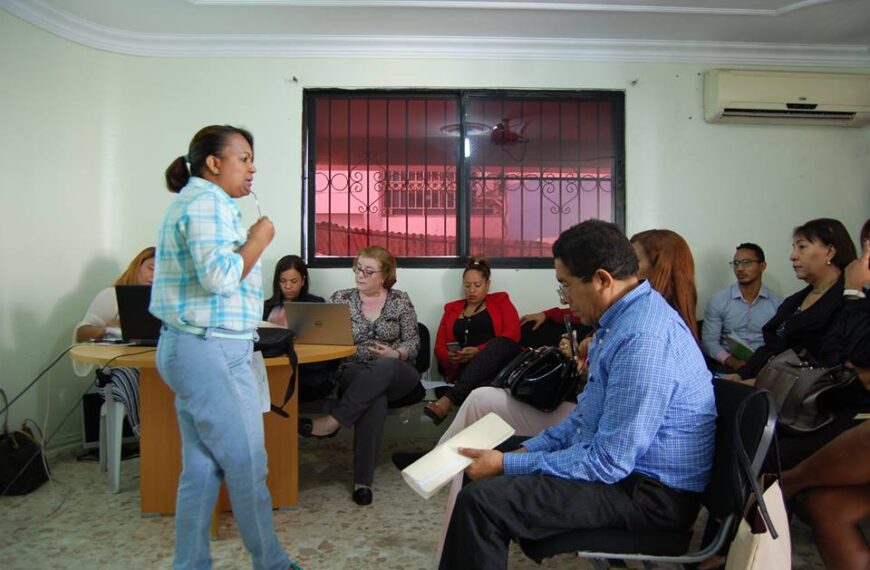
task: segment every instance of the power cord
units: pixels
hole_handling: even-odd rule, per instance
[[[4,412],[33,386],[34,386],[39,379],[53,367],[56,365],[59,360],[77,345],[73,344],[67,348],[32,381],[16,396],[7,402],[4,408],[0,410],[0,415]]]
[[[98,383],[99,373],[82,393],[75,403],[64,416],[56,428],[52,431],[48,437],[39,442],[38,449],[27,461],[19,472],[1,492],[0,496],[4,496],[37,457],[41,457],[50,482],[52,478],[45,456],[45,448],[77,409],[80,404],[82,397]],[[76,345],[72,345],[65,350],[20,393],[1,410],[0,414],[8,410],[12,403],[17,400],[28,390],[67,353]],[[155,352],[152,348],[147,350],[115,356],[102,365],[98,370],[103,375],[102,379],[111,379],[111,373],[106,371],[109,365],[119,358],[134,356]],[[62,506],[63,502],[53,511],[54,512]],[[34,425],[38,426],[35,421],[30,420]]]

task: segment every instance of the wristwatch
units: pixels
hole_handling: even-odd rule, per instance
[[[866,298],[866,294],[862,291],[858,289],[844,289],[843,296],[845,297],[858,299],[862,299]]]

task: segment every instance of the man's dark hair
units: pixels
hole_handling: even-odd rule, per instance
[[[636,275],[638,271],[638,259],[628,239],[616,225],[599,220],[591,219],[580,223],[563,232],[552,246],[553,257],[560,259],[572,275],[586,282],[590,281],[596,270],[603,269],[617,279],[625,279]]]
[[[760,262],[765,262],[765,256],[763,251],[761,247],[754,243],[749,242],[745,242],[740,244],[735,248],[736,250],[745,249],[753,251],[758,259],[756,260]]]
[[[852,261],[856,259],[857,255],[855,247],[848,232],[845,227],[839,220],[827,218],[821,218],[808,221],[802,225],[795,228],[793,232],[793,237],[801,236],[810,242],[818,242],[825,246],[833,246],[836,251],[830,262],[842,271]]]

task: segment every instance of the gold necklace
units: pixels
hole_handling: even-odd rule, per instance
[[[484,305],[486,301],[482,301],[482,302],[475,306],[473,310],[469,314],[468,309],[468,304],[463,311],[463,318],[469,318],[473,316],[479,312]]]

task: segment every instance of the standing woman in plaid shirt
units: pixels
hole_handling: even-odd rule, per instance
[[[209,539],[210,520],[222,480],[226,482],[243,542],[252,557],[253,567],[259,570],[298,569],[279,543],[273,527],[271,497],[265,482],[267,467],[260,400],[251,362],[254,330],[260,320],[263,301],[260,256],[274,237],[274,225],[263,216],[248,231],[242,224],[241,213],[233,200],[250,195],[255,171],[252,134],[243,129],[227,126],[208,126],[196,133],[189,146],[188,156],[176,158],[165,172],[168,190],[179,194],[167,211],[158,235],[156,265],[150,311],[164,322],[157,350],[157,366],[162,378],[174,392],[178,423],[181,435],[183,467],[177,491],[175,569],[210,568]]]

